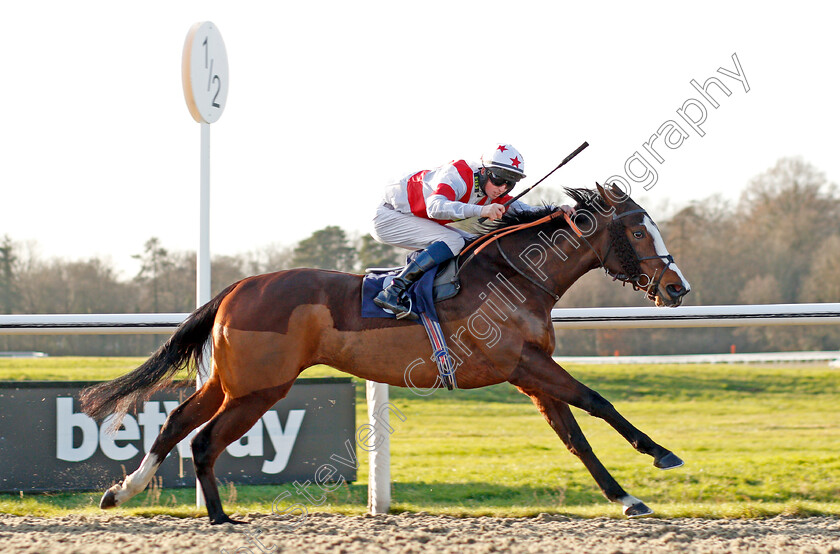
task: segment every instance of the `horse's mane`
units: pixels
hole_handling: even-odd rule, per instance
[[[545,203],[528,211],[510,211],[504,214],[500,220],[484,222],[480,236],[501,229],[517,225],[530,223],[538,220],[559,210],[558,206],[549,203]],[[575,209],[591,208],[597,205],[602,213],[609,209],[596,190],[581,188],[565,188],[565,193],[575,201]],[[563,221],[560,225],[568,225]]]
[[[602,213],[609,211],[610,207],[605,202],[596,190],[583,188],[564,188],[565,192],[576,202],[575,209],[580,209],[585,208],[590,209],[595,208]]]
[[[504,228],[522,224],[526,224],[538,220],[559,210],[559,207],[553,204],[545,203],[540,206],[534,207],[533,211],[512,211],[505,213],[499,221],[495,222],[494,229]]]

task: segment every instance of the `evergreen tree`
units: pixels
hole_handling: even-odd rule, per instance
[[[349,243],[344,230],[337,226],[329,226],[313,233],[309,238],[302,240],[294,250],[292,262],[295,267],[305,267],[323,269],[327,269],[350,272],[355,270],[356,256],[356,251]]]
[[[370,234],[361,237],[359,243],[358,256],[362,269],[373,267],[389,267],[400,266],[404,264],[407,251],[403,249],[381,243],[375,240]]]

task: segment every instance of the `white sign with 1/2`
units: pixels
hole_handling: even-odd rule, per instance
[[[212,22],[199,22],[192,26],[186,37],[182,59],[182,78],[185,97],[191,115],[198,123],[212,123],[218,120],[225,106],[228,89],[228,64],[224,42],[218,29]]]

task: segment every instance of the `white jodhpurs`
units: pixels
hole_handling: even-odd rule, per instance
[[[411,250],[418,250],[425,249],[434,242],[441,241],[447,244],[453,254],[458,254],[463,248],[465,244],[465,239],[471,237],[469,233],[416,216],[399,212],[386,205],[381,205],[377,210],[373,220],[373,229],[370,234],[379,242]]]

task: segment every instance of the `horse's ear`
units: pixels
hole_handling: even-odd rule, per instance
[[[607,201],[607,196],[604,189],[603,188],[597,181],[595,185],[599,195],[600,196],[602,200]]]
[[[601,199],[606,206],[613,207],[615,202],[613,196],[603,187],[598,183],[596,181],[596,188]]]
[[[629,195],[614,183],[608,183],[607,186],[602,186],[596,182],[596,187],[599,194],[604,203],[610,207],[614,207],[628,199],[629,199]]]
[[[610,183],[610,195],[618,201],[616,202],[622,202],[628,199],[629,195],[625,191],[619,187],[614,183]]]

